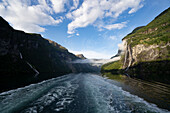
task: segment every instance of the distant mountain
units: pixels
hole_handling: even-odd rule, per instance
[[[39,34],[30,33],[26,33],[23,31],[16,30],[11,27],[1,16],[0,18],[0,87],[1,85],[0,90],[7,90],[12,88],[16,88],[21,86],[40,81],[65,74],[75,72],[90,71],[91,68],[90,65],[74,64],[71,63],[71,62],[80,58],[71,53],[69,53],[67,49],[64,47],[53,41],[44,38]],[[94,71],[93,68],[91,71]]]
[[[147,25],[145,26],[139,27],[135,29],[125,37],[121,40],[124,42],[124,53],[125,54],[121,55],[121,60],[107,65],[103,66],[102,70],[105,71],[114,70],[119,72],[124,70],[124,72],[132,77],[134,77],[146,80],[153,81],[157,81],[170,84],[170,55],[170,8],[169,8],[163,12],[159,15],[151,22]],[[109,70],[107,70],[107,67],[109,67]]]
[[[81,59],[87,59],[86,56],[85,58],[83,54],[77,54],[76,56],[80,58]]]
[[[121,55],[123,52],[124,51],[119,49],[117,54],[110,58],[112,59],[116,57],[122,56]]]

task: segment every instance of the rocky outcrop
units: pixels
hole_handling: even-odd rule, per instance
[[[123,60],[123,67],[124,69],[139,63],[142,62],[153,61],[162,60],[166,60],[170,58],[169,54],[170,54],[170,32],[169,30],[170,20],[169,16],[170,12],[170,8],[169,8],[166,10],[158,16],[150,23],[147,26],[139,27],[132,31],[133,32],[127,35],[127,36],[123,38],[124,43],[124,47],[125,53],[122,60]]]
[[[170,34],[169,28],[170,22],[170,15],[169,17],[170,12],[170,8],[166,10],[157,17],[150,23],[146,26],[139,28],[141,29],[136,29],[129,34],[124,38],[123,37],[124,45],[124,54],[123,54],[121,59],[122,63],[122,69],[124,69],[126,73],[132,77],[134,77],[146,80],[153,81],[157,81],[169,84],[170,76],[169,78],[170,70],[169,72],[170,62]]]
[[[111,57],[110,59],[114,59],[113,58],[121,56],[121,55],[123,52],[123,50],[119,49],[117,54]]]
[[[81,59],[87,59],[86,56],[85,58],[83,54],[77,54],[76,56],[80,58]]]
[[[170,46],[170,43],[165,44],[167,45],[155,45],[157,44],[147,46],[142,44],[137,45],[133,47],[131,47],[131,46],[127,44],[125,47],[125,53],[124,57],[125,55],[123,62],[124,60],[123,67],[124,69],[134,65],[140,62],[152,61],[161,60],[165,60],[169,58],[168,54]]]
[[[123,43],[123,53],[119,62],[120,65],[121,63],[121,68],[117,69],[113,68],[109,70],[114,70],[118,72],[120,71],[132,77],[134,77],[150,81],[156,81],[165,83],[169,84],[170,79],[169,74],[170,76],[170,69],[169,71],[170,65],[170,8],[169,8],[163,12],[147,25],[145,26],[139,27],[135,29],[125,37],[122,39]],[[111,65],[115,65],[117,64],[113,62]]]

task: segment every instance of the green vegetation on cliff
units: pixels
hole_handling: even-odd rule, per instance
[[[141,62],[156,61],[166,60],[170,60],[170,8],[168,8],[159,15],[151,22],[147,25],[145,26],[139,27],[133,30],[132,33],[128,34],[127,36],[122,39],[127,42],[127,46],[125,49],[127,58],[125,58],[127,62],[125,62],[125,64],[123,68],[125,68],[130,65],[131,66],[132,66]],[[131,65],[130,63],[131,61]]]
[[[106,71],[110,71],[114,69],[117,69],[118,70],[122,68],[122,64],[120,60],[118,61],[112,62],[102,65],[101,70]]]
[[[147,25],[143,27],[139,27],[135,29],[132,33],[128,34],[127,36],[123,38],[124,39],[122,40],[127,39],[129,44],[131,44],[131,47],[134,47],[135,45],[142,44],[148,45],[159,44],[163,45],[168,43],[170,40],[170,8],[169,8],[163,12],[158,16],[151,22]]]
[[[170,65],[170,14],[170,8],[169,8],[163,12],[147,25],[146,26],[138,27],[132,31],[132,32],[122,39],[126,44],[124,46],[124,53],[119,61],[114,62],[103,65],[101,69],[101,72],[105,74],[105,73],[109,73],[109,72],[113,74],[118,73],[122,73],[130,75],[132,77],[134,77],[150,81],[156,81],[165,83],[170,84],[170,79],[169,74],[170,76],[170,69],[169,71]]]

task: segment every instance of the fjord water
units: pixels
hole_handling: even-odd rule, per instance
[[[108,79],[96,74],[86,73],[81,73],[77,74],[70,74],[55,78],[38,83],[6,92],[0,93],[0,113],[14,113],[12,112],[21,113],[78,113],[134,113],[167,113],[170,111],[163,109],[159,108],[154,104],[152,104],[139,97],[132,94],[126,91],[121,88],[123,82],[118,82],[114,80]],[[138,86],[142,83],[138,82]],[[151,88],[147,90],[152,90]],[[162,87],[162,91],[164,90]]]

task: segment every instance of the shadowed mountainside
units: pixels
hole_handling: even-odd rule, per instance
[[[1,16],[0,19],[0,84],[1,88],[0,89],[1,91],[19,87],[32,83],[55,77],[69,73],[82,72],[95,72],[97,67],[92,66],[88,64],[84,65],[80,64],[73,64],[72,61],[79,59],[81,59],[71,53],[64,47],[53,41],[44,38],[39,34],[30,33],[26,33],[23,31],[16,30],[11,27]]]

